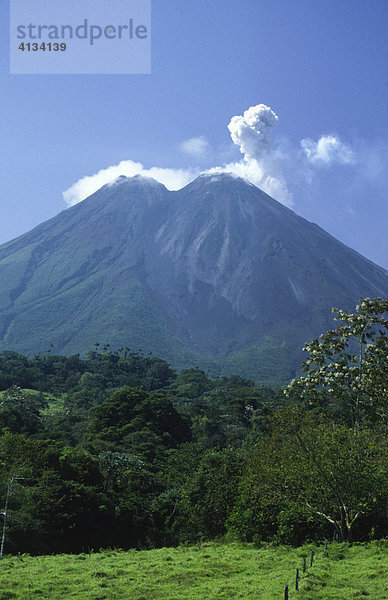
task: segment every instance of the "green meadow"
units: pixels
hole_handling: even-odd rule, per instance
[[[229,600],[237,599],[283,600],[285,583],[289,585],[289,600],[346,600],[366,598],[370,600],[388,600],[388,542],[349,545],[343,544],[329,544],[327,557],[322,546],[306,545],[300,548],[267,546],[260,548],[248,544],[232,543],[226,544],[206,543],[195,546],[137,551],[113,550],[87,554],[31,557],[27,555],[5,557],[0,564],[0,600],[20,599],[79,600]],[[301,572],[304,555],[308,566],[306,573],[301,573],[298,592],[295,589],[295,573],[298,566]],[[310,557],[314,549],[314,564],[310,568]]]

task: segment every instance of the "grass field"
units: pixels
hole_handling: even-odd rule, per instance
[[[232,600],[237,599],[284,600],[284,584],[289,583],[289,600],[348,600],[353,599],[388,600],[388,543],[377,542],[349,547],[343,544],[329,545],[327,558],[323,554],[323,547],[306,546],[298,549],[283,547],[257,549],[253,546],[234,543],[222,545],[207,543],[192,547],[166,548],[148,551],[105,551],[89,554],[34,557],[27,556],[5,557],[0,564],[0,600],[20,599],[79,600]],[[295,570],[302,565],[303,556],[310,557],[311,550],[315,551],[316,562],[301,578],[298,592],[295,591]]]

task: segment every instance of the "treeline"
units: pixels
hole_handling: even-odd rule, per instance
[[[55,394],[82,392],[89,389],[102,390],[116,389],[128,385],[133,387],[140,386],[148,390],[152,390],[165,387],[177,376],[166,362],[158,358],[150,356],[146,357],[138,353],[122,348],[111,351],[109,345],[102,346],[96,343],[95,349],[88,352],[85,359],[81,358],[79,354],[68,356],[59,356],[53,355],[51,349],[44,353],[33,357],[29,357],[10,351],[4,351],[0,353],[0,390],[5,390],[15,385],[19,387],[48,392]],[[94,397],[94,403],[99,401]],[[90,402],[86,398],[84,403]]]
[[[13,352],[0,353],[0,428],[0,494],[4,501],[9,490],[9,509],[5,552],[77,552],[104,547],[157,547],[227,536],[247,541],[299,544],[306,540],[336,537],[345,540],[365,540],[387,535],[388,459],[387,428],[387,385],[388,381],[386,301],[366,299],[353,316],[339,311],[340,326],[307,346],[309,357],[304,364],[304,375],[284,390],[255,386],[254,382],[238,377],[212,379],[199,369],[189,369],[177,374],[160,358],[97,346],[86,358],[55,356],[50,352],[32,359]]]

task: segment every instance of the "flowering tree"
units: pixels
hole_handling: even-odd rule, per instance
[[[363,417],[382,423],[387,420],[388,412],[388,322],[386,318],[388,308],[388,300],[380,298],[360,299],[360,304],[356,306],[356,313],[352,314],[339,309],[333,309],[339,324],[337,328],[327,332],[311,342],[303,349],[311,355],[303,364],[302,368],[305,375],[291,382],[285,392],[288,397],[299,396],[312,405],[327,406],[328,404],[339,406],[345,411],[352,424],[357,427]]]

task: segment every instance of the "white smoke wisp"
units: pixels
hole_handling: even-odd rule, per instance
[[[161,168],[157,167],[153,167],[149,169],[143,169],[140,174],[152,178],[166,186],[170,190],[179,190],[195,179],[200,173],[200,169],[194,169],[190,168],[186,169]]]
[[[281,174],[273,175],[266,171],[264,166],[254,159],[247,161],[242,161],[233,163],[229,163],[222,167],[215,167],[208,170],[207,173],[220,173],[224,172],[231,173],[248,181],[258,187],[269,195],[288,207],[292,207],[294,204],[292,195],[287,188],[287,184],[284,178]]]
[[[125,160],[117,164],[101,170],[95,174],[90,176],[86,176],[80,179],[69,188],[63,192],[63,197],[68,207],[75,205],[94,193],[103,186],[114,181],[119,177],[123,175],[129,177],[140,175],[150,177],[163,184],[170,190],[176,190],[181,188],[194,179],[199,174],[199,170],[189,169],[174,169],[153,167],[149,169],[145,169],[142,163],[129,160]]]
[[[310,163],[317,166],[328,166],[334,164],[338,164],[342,165],[349,164],[355,164],[355,158],[353,150],[348,145],[343,142],[335,135],[327,135],[325,136],[321,136],[317,142],[309,138],[302,139],[300,143],[303,152],[309,162]]]

